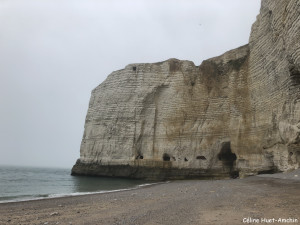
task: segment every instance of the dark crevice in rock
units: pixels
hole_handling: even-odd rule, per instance
[[[206,160],[206,157],[204,156],[197,156],[196,159],[205,160]]]
[[[234,166],[236,159],[237,159],[236,154],[232,153],[231,148],[230,142],[224,142],[221,149],[220,153],[218,155],[218,159],[222,162],[225,169],[229,170],[229,171],[231,175],[236,172],[234,170]]]
[[[233,171],[230,173],[230,177],[234,179],[238,178],[239,176],[239,171]]]
[[[164,153],[163,156],[163,161],[170,161],[171,158],[170,157],[168,154]]]
[[[267,170],[264,170],[258,171],[257,175],[258,174],[273,174],[280,171],[277,171],[279,170],[274,167],[271,168]]]
[[[289,62],[290,63],[289,66],[289,71],[291,79],[292,85],[295,86],[300,85],[300,67],[298,66],[290,59]]]
[[[139,154],[139,155],[136,156],[136,159],[143,159],[144,157],[143,156]]]

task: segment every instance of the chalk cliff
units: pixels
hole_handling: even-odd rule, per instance
[[[261,11],[252,27],[249,44],[230,51],[220,56],[206,60],[199,66],[195,66],[193,62],[174,59],[152,64],[131,64],[109,75],[106,80],[92,91],[80,153],[80,158],[73,167],[72,175],[88,175],[111,176],[153,179],[176,179],[180,178],[241,176],[267,172],[284,171],[298,168],[300,161],[300,0],[262,0]]]

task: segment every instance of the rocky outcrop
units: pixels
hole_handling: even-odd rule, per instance
[[[106,80],[92,91],[80,153],[80,158],[73,167],[72,175],[88,175],[111,176],[151,179],[177,179],[190,177],[220,177],[246,175],[268,172],[292,170],[299,167],[300,157],[300,15],[300,2],[295,0],[276,1],[272,0],[263,0],[261,10],[252,28],[249,44],[228,52],[220,56],[205,61],[199,66],[195,66],[193,62],[174,59],[152,64],[132,64],[109,75]]]

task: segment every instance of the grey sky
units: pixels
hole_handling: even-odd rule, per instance
[[[248,43],[251,26],[259,12],[260,0],[130,0],[0,0],[0,165],[24,165],[71,168],[79,156],[80,144],[91,90],[103,81],[111,71],[123,68],[129,63],[154,62],[175,58],[190,60],[199,65],[202,60],[222,54],[226,51]]]

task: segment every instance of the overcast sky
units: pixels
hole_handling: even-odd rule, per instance
[[[120,69],[131,63],[156,62],[174,58],[192,60],[197,66],[205,59],[220,55],[226,51],[248,43],[251,26],[259,12],[260,0],[0,0],[0,165],[23,165],[71,168],[79,156],[80,144],[91,90],[103,81],[112,71]]]

